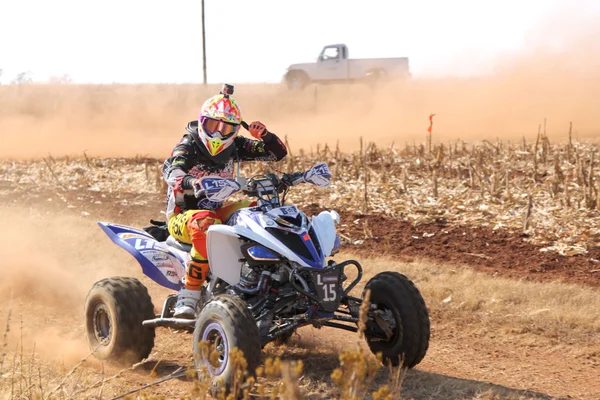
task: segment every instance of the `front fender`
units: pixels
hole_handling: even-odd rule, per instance
[[[320,243],[325,257],[329,257],[339,246],[339,237],[337,234],[335,224],[340,222],[339,214],[334,211],[323,211],[316,216],[313,216],[311,222]]]
[[[212,276],[219,278],[231,285],[235,285],[239,283],[240,279],[242,264],[240,260],[244,258],[241,252],[239,235],[235,232],[235,228],[227,225],[219,224],[217,225],[211,225],[207,231],[207,251],[210,268]]]
[[[310,267],[308,264],[287,248],[279,244],[275,237],[270,240],[255,232],[250,229],[239,225],[231,226],[221,224],[216,225],[211,225],[207,231],[207,250],[211,273],[231,285],[237,285],[240,281],[240,275],[244,257],[241,251],[241,242],[240,238],[246,238],[280,254],[287,259],[300,265],[306,267]],[[263,234],[273,237],[266,232]]]

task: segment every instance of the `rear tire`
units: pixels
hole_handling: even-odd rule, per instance
[[[257,325],[246,303],[238,297],[226,294],[221,294],[205,304],[197,319],[194,332],[193,346],[195,366],[200,380],[209,379],[209,392],[214,396],[224,388],[227,394],[233,392],[234,386],[239,389],[247,376],[255,376],[256,368],[260,365],[261,351],[260,337]],[[247,367],[242,382],[236,381],[236,363],[232,362],[230,355],[231,349],[236,347],[241,351],[247,363]],[[200,344],[201,340],[209,342],[209,354],[203,354]],[[215,366],[210,364],[210,354],[215,350],[219,355]],[[202,373],[201,367],[205,366],[208,372],[208,376]],[[233,395],[240,395],[239,391]]]
[[[386,81],[387,77],[387,73],[385,70],[381,69],[376,69],[368,72],[365,77],[368,85],[372,88],[378,88],[384,85]]]
[[[365,334],[369,347],[374,354],[381,352],[383,356],[382,360],[386,365],[389,360],[393,366],[398,366],[402,358],[402,366],[411,368],[417,365],[424,357],[428,348],[430,336],[430,323],[428,310],[421,294],[412,281],[402,274],[395,272],[383,272],[374,276],[366,285],[362,295],[363,300],[367,289],[371,290],[370,298],[371,306],[376,305],[378,309],[383,311],[393,318],[395,325],[392,329],[393,334],[389,341],[379,340],[368,334],[369,328],[378,329],[377,323],[372,319],[368,320]]]
[[[154,345],[155,329],[143,326],[142,321],[155,318],[154,307],[146,287],[137,278],[121,277],[113,277],[97,281],[87,295],[84,310],[85,319],[84,323],[88,344],[91,350],[95,350],[94,354],[96,358],[127,364],[139,362],[149,355]]]

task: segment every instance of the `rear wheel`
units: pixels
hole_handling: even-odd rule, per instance
[[[372,88],[377,88],[382,86],[385,82],[387,78],[387,74],[385,70],[381,69],[377,69],[367,72],[366,77],[367,84]]]
[[[417,365],[424,357],[428,348],[430,336],[430,323],[428,311],[422,296],[412,281],[402,274],[395,272],[382,272],[373,277],[366,285],[363,294],[363,300],[367,289],[371,289],[370,300],[371,306],[365,334],[369,347],[374,354],[381,352],[383,357],[382,361],[387,365],[388,359],[393,366],[398,366],[402,361],[402,366],[411,368]]]
[[[137,278],[119,277],[113,277],[96,282],[87,295],[84,312],[85,320],[85,330],[90,350],[95,350],[95,358],[126,363],[133,363],[141,361],[149,355],[154,345],[155,329],[143,326],[142,321],[154,318],[154,309],[151,298],[145,286]]]
[[[233,395],[240,395],[240,387],[244,382],[245,378],[240,379],[237,373],[241,370],[243,376],[254,376],[256,369],[260,364],[261,348],[259,333],[256,322],[246,304],[241,298],[223,293],[205,304],[197,319],[194,332],[194,341],[193,345],[195,365],[200,380],[209,380],[209,389],[212,395],[216,395],[223,387],[227,393],[237,392]],[[230,356],[233,348],[239,349],[246,360],[247,366],[244,370],[236,358]]]

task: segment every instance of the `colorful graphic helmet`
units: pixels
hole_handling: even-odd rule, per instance
[[[211,156],[216,156],[232,144],[239,131],[242,119],[241,114],[241,110],[232,97],[224,94],[220,94],[210,98],[203,104],[199,115],[198,128],[199,139],[206,148]]]

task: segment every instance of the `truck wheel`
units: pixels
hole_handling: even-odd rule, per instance
[[[96,350],[94,354],[97,359],[114,361],[127,364],[139,362],[149,355],[154,345],[155,329],[143,326],[142,321],[155,318],[153,304],[146,287],[136,278],[122,277],[113,277],[97,281],[87,294],[84,311],[84,323],[88,344],[91,350]]]
[[[367,289],[371,290],[370,299],[372,315],[374,311],[389,325],[391,336],[389,340],[381,339],[381,335],[387,336],[374,317],[368,318],[365,334],[369,347],[374,354],[381,352],[383,357],[382,361],[387,365],[388,359],[393,366],[398,366],[402,361],[402,366],[411,368],[417,365],[424,357],[428,348],[430,336],[430,323],[428,310],[422,296],[412,281],[400,273],[387,271],[377,274],[367,283],[363,292],[363,300]]]
[[[239,365],[230,358],[230,353],[233,348],[239,348],[247,363],[244,375],[255,376],[255,372],[260,363],[261,351],[261,344],[257,325],[245,301],[235,296],[227,294],[221,294],[205,304],[197,319],[194,331],[193,346],[195,365],[200,381],[208,380],[210,394],[215,396],[224,388],[227,394],[241,390],[240,387],[246,379],[239,380],[237,372]],[[208,352],[202,350],[205,346],[200,343],[205,342],[208,346]],[[238,391],[235,396],[240,395]]]
[[[309,83],[309,79],[305,72],[298,71],[290,71],[286,76],[286,83],[289,90],[303,90]]]
[[[383,85],[384,84],[387,77],[387,74],[385,70],[381,69],[376,69],[367,72],[366,77],[367,84],[373,88],[379,87]]]

